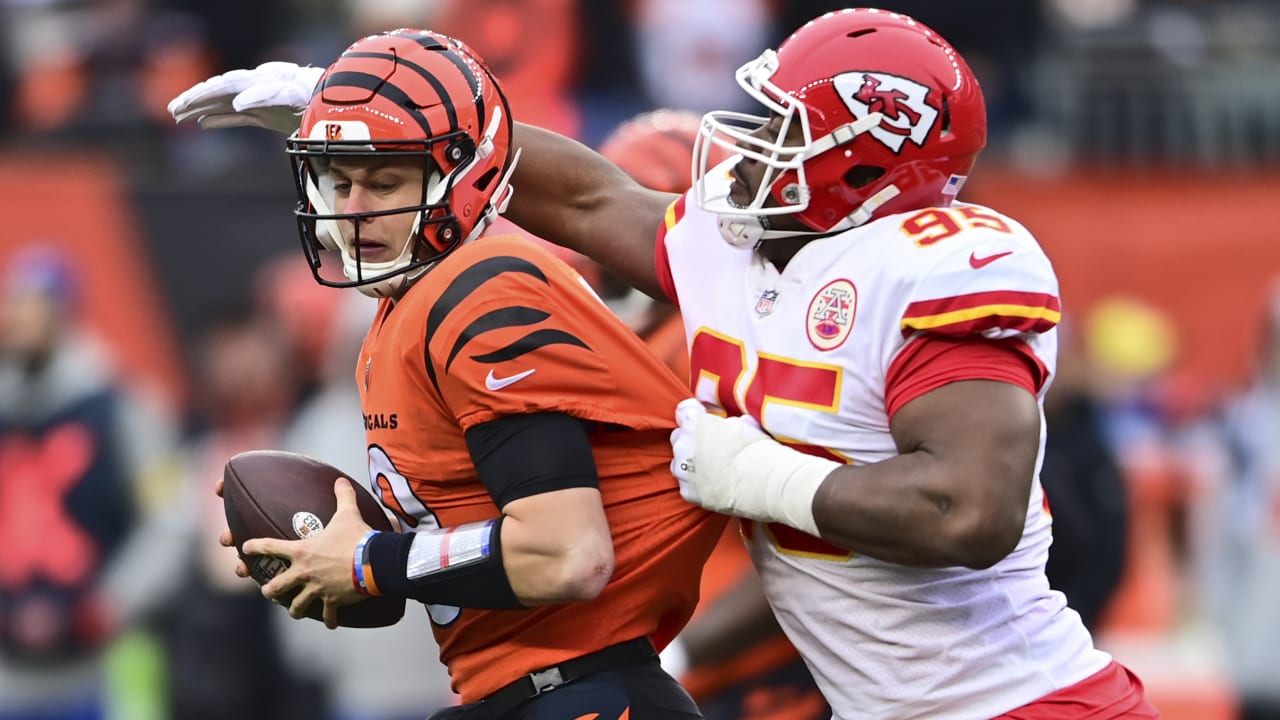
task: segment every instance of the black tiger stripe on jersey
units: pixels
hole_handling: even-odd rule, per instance
[[[484,259],[459,273],[442,293],[428,312],[424,361],[428,375],[435,388],[439,391],[439,384],[430,355],[430,349],[433,337],[448,315],[483,284],[507,272],[526,274],[539,280],[545,284],[550,284],[546,276],[538,266],[527,260],[510,256],[498,256]]]
[[[480,334],[500,328],[533,325],[550,317],[550,313],[525,306],[509,306],[494,310],[478,318],[460,333],[446,361],[445,368],[447,373],[453,362],[465,345]]]
[[[581,347],[590,351],[590,346],[571,333],[557,329],[542,329],[529,334],[501,349],[481,355],[472,356],[472,359],[480,363],[495,364],[516,358],[540,348],[555,344],[563,344]]]

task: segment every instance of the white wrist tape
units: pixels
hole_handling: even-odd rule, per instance
[[[415,533],[408,553],[406,575],[411,582],[453,568],[482,561],[492,554],[490,539],[495,520],[488,520],[447,528],[426,530]]]
[[[761,520],[779,522],[820,537],[812,509],[814,498],[819,487],[828,475],[842,465],[834,461],[804,454],[776,442],[753,442],[734,457],[731,470],[738,478],[737,497],[743,515]]]

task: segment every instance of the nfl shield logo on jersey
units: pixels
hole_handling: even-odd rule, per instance
[[[807,333],[812,346],[821,351],[828,351],[839,347],[847,338],[851,330],[856,313],[857,291],[852,282],[846,279],[839,279],[826,284],[811,300],[807,317]]]
[[[780,292],[771,289],[765,290],[760,294],[754,307],[754,312],[761,317],[766,316],[773,312]]]

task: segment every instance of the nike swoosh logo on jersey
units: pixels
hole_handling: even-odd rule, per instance
[[[971,253],[969,260],[971,267],[975,269],[981,268],[993,262],[1006,256],[1011,255],[1013,251],[1006,251],[981,258],[977,257],[975,253]]]
[[[485,380],[485,384],[488,390],[493,391],[498,391],[511,385],[531,375],[536,371],[536,367],[507,377],[501,378],[496,377],[493,370],[490,370]]]

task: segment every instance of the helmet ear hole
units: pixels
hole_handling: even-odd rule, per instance
[[[491,168],[478,178],[473,185],[477,191],[484,192],[495,177],[498,175],[499,169],[495,167],[496,168]]]
[[[848,186],[854,188],[861,188],[871,184],[885,175],[886,171],[883,167],[867,165],[856,165],[845,173],[843,179]]]
[[[461,237],[461,230],[459,224],[453,220],[441,223],[436,226],[436,241],[437,249],[442,251],[453,246]]]

